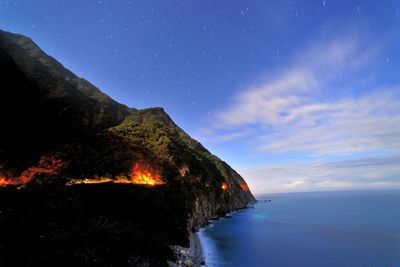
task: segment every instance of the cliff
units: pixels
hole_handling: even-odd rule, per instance
[[[45,53],[30,39],[21,35],[0,31],[0,120],[3,136],[0,140],[0,203],[0,222],[2,234],[0,262],[14,264],[46,264],[63,261],[70,264],[82,261],[86,264],[98,261],[102,265],[112,264],[135,266],[144,258],[155,266],[160,265],[173,256],[166,246],[187,243],[188,233],[207,223],[209,218],[223,215],[227,212],[245,207],[255,200],[243,178],[227,164],[211,153],[177,126],[162,108],[153,108],[142,110],[130,108],[113,100],[87,81],[75,75]],[[32,247],[25,257],[13,258],[26,246]],[[79,236],[79,243],[70,241],[74,233]],[[65,243],[57,250],[50,249],[60,242]],[[28,221],[33,222],[28,229],[22,225]],[[36,251],[39,247],[45,256]]]

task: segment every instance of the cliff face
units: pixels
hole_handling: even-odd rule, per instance
[[[3,136],[0,140],[0,184],[24,184],[21,191],[31,195],[37,194],[35,190],[49,186],[60,188],[88,188],[77,193],[73,190],[64,196],[74,200],[76,209],[92,209],[95,204],[84,197],[86,190],[100,199],[101,192],[93,191],[95,187],[78,184],[91,182],[130,183],[137,192],[143,192],[150,208],[139,209],[146,216],[157,212],[150,207],[162,207],[174,215],[170,217],[184,223],[186,230],[194,230],[207,222],[210,217],[215,217],[246,206],[255,200],[242,177],[227,164],[215,156],[176,125],[162,108],[156,108],[137,110],[116,102],[85,80],[76,76],[51,57],[47,55],[27,37],[2,31],[0,31],[0,122]],[[3,208],[24,201],[23,192],[12,196],[21,198],[0,202]],[[80,224],[89,224],[104,217],[102,211],[98,209],[97,218]],[[2,188],[11,195],[15,187]],[[175,243],[177,239],[167,237],[166,242]],[[143,183],[150,182],[151,187],[139,187]],[[152,189],[162,192],[151,197]],[[115,190],[131,190],[119,185]],[[165,225],[174,225],[173,221],[166,221]],[[163,227],[155,226],[163,233]],[[138,203],[128,203],[134,207]],[[113,199],[108,201],[123,201]]]
[[[147,149],[145,160],[159,162],[168,181],[174,180],[181,183],[192,212],[188,224],[190,229],[195,229],[207,222],[209,218],[225,214],[230,211],[242,208],[255,201],[243,178],[227,164],[211,153],[198,142],[193,139],[175,124],[162,108],[153,108],[133,112],[123,123],[110,129],[113,135],[125,137],[130,146],[137,145]],[[137,160],[141,160],[143,155],[138,155]],[[137,156],[131,155],[128,160]],[[134,134],[132,133],[146,133],[144,134]]]

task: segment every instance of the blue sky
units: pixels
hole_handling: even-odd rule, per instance
[[[240,172],[248,182],[255,193],[346,189],[389,188],[400,188],[400,40],[400,5],[398,1],[190,1],[141,0],[137,1],[83,1],[79,0],[61,1],[40,0],[11,1],[5,0],[0,3],[0,29],[28,35],[47,52],[77,74],[87,79],[118,101],[136,108],[162,106],[180,126]]]

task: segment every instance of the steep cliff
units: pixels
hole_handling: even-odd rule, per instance
[[[30,220],[46,222],[47,218],[39,207],[50,202],[56,206],[48,211],[55,216],[54,225],[68,233],[78,231],[91,233],[90,227],[126,224],[130,226],[106,233],[116,244],[123,246],[116,232],[141,232],[142,239],[131,235],[132,240],[150,240],[165,233],[168,226],[173,234],[165,236],[158,249],[163,256],[163,244],[176,244],[190,232],[205,224],[209,218],[222,215],[227,212],[245,207],[255,200],[243,178],[227,164],[211,153],[177,126],[162,108],[153,108],[142,110],[127,107],[113,100],[87,81],[75,75],[45,53],[30,39],[21,35],[0,31],[0,122],[3,136],[0,140],[0,183],[3,187],[0,192],[4,197],[0,202],[0,208],[9,212],[0,213],[0,225],[9,227],[9,233],[0,245],[8,254],[0,259],[14,256],[12,251],[24,242],[35,245],[35,233],[43,231],[41,222],[26,230],[26,239],[22,230],[14,228],[23,221]],[[100,257],[105,249],[103,240],[94,254],[83,248],[83,255],[70,253],[62,256],[76,259]],[[78,218],[83,211],[92,215],[84,219],[75,221],[58,213],[58,208]],[[51,232],[52,239],[46,243],[46,248],[64,239],[55,232]],[[132,260],[133,256],[149,255],[146,249],[121,255]],[[153,229],[141,228],[141,226],[158,220]],[[80,227],[71,229],[65,226],[65,221]],[[130,210],[141,218],[124,215]],[[107,202],[98,206],[105,194]],[[167,214],[159,215],[157,209],[163,209]],[[64,206],[67,199],[74,205]],[[155,247],[151,242],[146,248]],[[125,197],[120,197],[115,191],[119,192]],[[35,263],[47,262],[42,259]],[[98,186],[92,183],[105,183]]]

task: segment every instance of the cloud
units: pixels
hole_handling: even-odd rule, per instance
[[[400,105],[398,92],[398,88],[366,94],[355,98],[346,98],[330,102],[318,103],[307,103],[288,109],[286,119],[288,122],[281,125],[274,124],[275,132],[271,134],[264,133],[260,139],[263,144],[260,149],[264,151],[277,152],[300,151],[304,151],[316,154],[338,155],[381,150],[400,151]]]
[[[240,170],[241,174],[245,177],[253,193],[260,194],[278,192],[313,191],[349,189],[370,189],[374,188],[387,189],[400,189],[400,183],[399,176],[400,170],[400,157],[395,156],[391,157],[374,157],[352,160],[329,162],[319,162],[275,164],[251,167],[246,169]]]
[[[378,54],[378,45],[372,45],[356,35],[350,34],[326,41],[314,41],[312,45],[296,54],[293,65],[272,75],[265,82],[250,86],[237,95],[230,106],[216,114],[214,125],[206,131],[215,139],[228,141],[246,136],[257,140],[257,150],[274,153],[282,153],[294,151],[303,152],[312,155],[347,155],[356,153],[376,151],[400,151],[400,87],[374,87],[371,78],[370,66]]]
[[[202,129],[198,132],[203,136],[208,136],[208,140],[210,141],[223,142],[230,141],[244,137],[245,137],[253,133],[254,132],[250,129],[237,130],[229,133],[225,133],[224,135],[214,135],[214,131],[211,129]]]
[[[353,32],[325,40],[313,40],[312,44],[297,52],[290,66],[267,74],[263,82],[249,85],[234,97],[230,105],[216,113],[214,122],[203,133],[215,140],[231,142],[245,138],[253,151],[265,156],[266,162],[274,155],[274,164],[249,167],[240,171],[247,181],[254,193],[328,190],[380,188],[400,188],[400,85],[385,85],[382,80],[376,79],[379,75],[379,58],[382,59],[382,50],[385,46],[384,41],[377,44],[364,36]],[[286,155],[300,155],[302,162],[282,163]],[[333,163],[332,158],[342,159]]]

